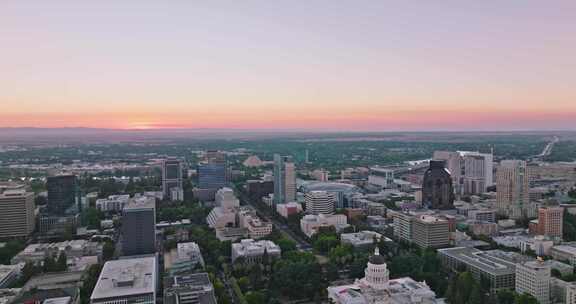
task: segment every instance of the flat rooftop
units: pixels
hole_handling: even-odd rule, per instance
[[[438,252],[442,255],[448,256],[468,265],[482,270],[483,271],[496,275],[515,274],[515,265],[517,261],[515,259],[516,257],[497,250],[483,251],[474,248],[462,247],[457,247],[455,248],[438,249]]]
[[[156,293],[157,270],[156,256],[148,257],[130,258],[106,262],[103,268],[97,283],[91,296],[91,300],[127,296],[134,295]]]

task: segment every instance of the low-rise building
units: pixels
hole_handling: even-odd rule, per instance
[[[271,222],[265,221],[259,218],[254,210],[244,208],[240,209],[238,213],[239,227],[247,230],[247,236],[253,239],[258,239],[267,236],[272,232],[273,226]]]
[[[496,222],[496,210],[494,209],[471,209],[473,210],[468,210],[468,218],[472,220],[478,221],[482,221],[494,223]]]
[[[158,282],[158,276],[157,261],[155,256],[131,258],[110,261],[105,263],[90,299],[90,304],[103,303],[138,303],[155,304]]]
[[[550,250],[550,255],[556,260],[563,261],[567,262],[573,266],[576,266],[576,246],[568,245],[556,245],[558,246],[553,246]]]
[[[120,212],[123,210],[124,206],[128,204],[130,200],[130,195],[126,194],[127,195],[112,195],[107,198],[103,199],[97,199],[95,205],[97,209],[103,212],[109,212],[113,211]]]
[[[381,235],[382,234],[372,231],[361,231],[356,233],[344,233],[340,235],[341,243],[344,244],[349,244],[353,246],[353,247],[370,248],[377,242],[383,239],[387,241],[393,241]]]
[[[262,262],[263,257],[266,255],[270,258],[276,258],[281,256],[281,251],[280,247],[271,241],[266,240],[256,241],[252,239],[244,239],[237,243],[232,244],[232,250],[231,257],[233,264],[237,259],[242,258],[243,262],[249,264]]]
[[[486,251],[482,251],[475,248],[461,247],[438,249],[438,255],[444,267],[453,272],[458,272],[464,269],[472,274],[472,275],[478,283],[484,278],[490,283],[490,290],[494,292],[501,289],[510,289],[515,287],[516,264],[522,256],[513,255],[499,250]]]
[[[0,265],[0,289],[11,287],[11,286],[18,278],[20,274],[23,264],[18,264],[20,265]]]
[[[192,274],[181,276],[167,277],[164,281],[164,304],[217,304],[214,289],[207,273],[198,273],[196,274]]]
[[[70,241],[52,243],[48,243],[30,244],[22,251],[12,258],[11,264],[15,264],[31,262],[37,264],[41,263],[46,257],[57,258],[61,253],[65,253],[69,261],[74,258],[77,258],[91,256],[96,256],[100,258],[102,255],[102,244],[85,240],[72,240]]]
[[[164,255],[164,264],[165,272],[172,276],[187,273],[192,273],[196,269],[204,267],[204,261],[199,246],[194,242],[190,242],[186,243],[181,243],[177,244],[177,248],[171,250]]]
[[[320,228],[325,227],[334,227],[337,232],[349,226],[345,215],[340,214],[332,215],[328,215],[320,214],[318,215],[307,215],[302,218],[300,222],[301,231],[309,237],[312,237]]]
[[[302,206],[300,203],[294,202],[288,202],[290,203],[282,204],[277,204],[276,206],[276,210],[279,215],[285,218],[287,218],[292,215],[296,215],[301,212],[302,212]]]
[[[497,224],[493,222],[482,221],[472,220],[468,220],[467,223],[470,230],[473,234],[478,236],[480,235],[493,236],[497,234],[498,232],[498,226]]]

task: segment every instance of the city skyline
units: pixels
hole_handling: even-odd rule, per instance
[[[372,131],[575,130],[576,109],[575,66],[576,2],[558,0],[554,5],[513,1],[498,4],[449,1],[441,3],[371,3],[362,5],[349,1],[338,3],[319,1],[311,3],[278,2],[180,3],[163,4],[145,1],[85,3],[61,0],[48,3],[14,2],[0,4],[0,43],[3,47],[0,63],[0,80],[4,85],[0,95],[0,127],[37,127],[44,128],[81,127],[137,130],[183,128],[268,130],[273,129]]]

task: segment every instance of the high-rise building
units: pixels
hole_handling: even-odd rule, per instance
[[[496,180],[497,186],[497,207],[499,212],[507,215],[513,218],[519,218],[527,214],[527,208],[529,208],[529,175],[527,166],[525,161],[517,160],[503,160],[497,170]]]
[[[461,179],[464,174],[463,170],[462,159],[461,154],[456,151],[435,151],[432,159],[439,161],[444,161],[444,166],[450,173],[453,182],[453,186],[456,194],[461,192],[458,188],[461,183]]]
[[[34,194],[22,189],[18,190],[7,190],[0,194],[0,238],[15,237],[23,237],[27,236],[35,230],[35,215],[34,211],[35,207],[34,200]]]
[[[563,235],[563,208],[558,206],[546,206],[538,209],[538,217],[537,234],[547,236],[553,238],[561,239]]]
[[[334,214],[335,209],[335,205],[336,199],[334,194],[326,191],[310,191],[305,194],[306,213],[315,215],[322,214]]]
[[[47,187],[48,199],[47,210],[52,215],[64,215],[68,213],[78,213],[80,208],[81,198],[77,177],[74,175],[61,175],[57,176],[51,176],[47,178]]]
[[[295,165],[290,156],[281,156],[275,153],[274,158],[274,205],[279,204],[291,202],[295,201],[296,197],[296,178]]]
[[[172,201],[182,201],[183,199],[182,165],[181,161],[177,159],[172,158],[170,159],[166,159],[162,161],[162,182],[164,197]]]
[[[462,183],[461,190],[463,195],[474,195],[484,193],[488,187],[493,186],[493,155],[491,154],[474,152],[460,152],[462,156],[463,166],[463,174],[461,182]]]
[[[122,252],[124,256],[151,254],[156,252],[156,240],[155,227],[156,223],[155,208],[155,199],[144,199],[142,200],[134,201],[124,207],[122,219]]]
[[[454,209],[454,193],[452,177],[449,170],[445,168],[445,161],[436,161],[432,160],[429,167],[424,174],[422,190],[422,201],[425,206],[432,209]]]
[[[412,241],[421,248],[441,248],[449,245],[450,237],[450,222],[444,218],[428,215],[422,215],[414,219],[412,223]]]
[[[459,195],[471,195],[484,193],[488,187],[493,186],[493,153],[482,153],[475,151],[434,151],[433,160],[443,160],[452,177],[455,193]]]
[[[515,291],[520,294],[528,293],[538,300],[538,303],[543,304],[550,304],[550,290],[551,268],[550,264],[547,262],[539,260],[516,264]]]
[[[203,161],[198,164],[198,186],[195,190],[195,196],[204,201],[210,201],[214,200],[215,193],[219,189],[228,185],[229,179],[229,175],[226,155],[219,151],[207,151]]]

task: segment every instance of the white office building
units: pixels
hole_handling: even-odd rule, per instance
[[[262,259],[265,254],[272,258],[277,258],[281,256],[281,251],[280,247],[273,242],[266,240],[256,241],[252,239],[244,239],[237,243],[232,244],[232,248],[231,259],[233,263],[239,258],[242,258],[244,263],[260,263]]]
[[[527,262],[516,264],[516,269],[515,288],[516,292],[520,294],[527,293],[536,298],[540,304],[550,304],[550,290],[551,268],[550,263],[540,260]]]
[[[90,299],[91,304],[101,303],[104,304],[129,303],[150,304],[155,304],[158,282],[158,276],[157,261],[155,256],[131,258],[110,261],[105,263]]]
[[[349,226],[347,222],[347,217],[341,214],[333,215],[328,215],[320,214],[318,215],[307,215],[302,218],[300,222],[301,231],[309,237],[311,237],[318,232],[320,228],[325,227],[334,227],[337,232]]]
[[[308,191],[305,196],[306,209],[306,213],[315,215],[322,214],[333,214],[335,210],[336,199],[334,194],[326,191]]]

